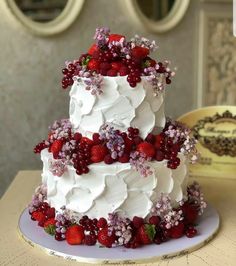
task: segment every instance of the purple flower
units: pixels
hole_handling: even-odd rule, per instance
[[[52,160],[49,160],[49,169],[53,175],[60,177],[62,176],[67,169],[66,163],[62,159],[54,160],[50,159]]]
[[[33,196],[32,197],[31,203],[29,205],[29,210],[31,213],[37,209],[41,203],[42,203],[46,200],[47,196],[47,188],[46,184],[43,184],[43,183],[35,189],[35,192]]]
[[[104,47],[107,43],[109,39],[109,37],[110,29],[106,27],[102,27],[100,28],[96,28],[96,29],[94,37],[95,41],[96,39],[96,45],[97,43],[98,47]]]
[[[86,90],[89,90],[90,91],[92,95],[98,95],[102,94],[103,90],[102,92],[102,86],[103,76],[101,75],[95,75],[90,77],[85,80],[84,79],[84,83],[88,86],[86,86]]]
[[[150,166],[146,163],[152,159],[148,157],[147,158],[145,154],[140,153],[137,151],[134,152],[131,152],[130,157],[130,163],[133,168],[140,173],[141,176],[146,177],[152,174],[153,174],[153,172],[150,167]]]
[[[113,159],[117,159],[117,158],[122,156],[123,155],[125,146],[123,138],[120,136],[118,131],[114,129],[114,127],[113,126],[109,124],[106,124],[102,126],[99,132],[100,136],[100,139],[106,141],[106,145],[110,152]]]
[[[134,48],[135,46],[139,46],[149,49],[151,53],[152,52],[155,51],[158,47],[153,39],[153,41],[151,41],[148,39],[144,37],[140,37],[139,35],[135,35],[135,37],[131,39],[131,48]]]

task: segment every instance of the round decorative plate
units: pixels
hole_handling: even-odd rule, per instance
[[[19,219],[18,227],[20,234],[31,246],[40,248],[50,255],[58,256],[68,260],[74,260],[79,262],[113,264],[115,263],[126,264],[151,262],[172,257],[183,255],[191,252],[201,247],[209,242],[215,235],[219,227],[219,216],[216,210],[212,206],[208,206],[199,220],[197,228],[199,234],[193,238],[182,237],[178,239],[173,239],[158,245],[153,244],[144,246],[136,249],[128,249],[123,247],[107,248],[99,247],[98,245],[94,246],[87,246],[83,245],[71,246],[65,241],[58,242],[51,236],[44,232],[43,228],[39,227],[36,222],[31,220],[27,209],[23,211]]]

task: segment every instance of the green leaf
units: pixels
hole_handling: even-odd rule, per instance
[[[156,233],[155,225],[147,224],[145,224],[145,231],[147,234],[150,240],[153,241],[154,238]]]
[[[44,228],[45,232],[51,235],[55,235],[56,227],[55,225],[48,225],[48,226]]]

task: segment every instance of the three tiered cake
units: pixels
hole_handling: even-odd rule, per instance
[[[29,208],[29,213],[33,219],[57,240],[65,240],[70,244],[78,244],[93,245],[97,243],[107,247],[122,245],[134,248],[146,244],[154,243],[158,244],[171,238],[178,238],[185,234],[191,238],[198,232],[194,226],[198,215],[202,213],[206,205],[198,184],[188,185],[188,163],[196,161],[197,153],[194,140],[190,135],[190,130],[182,124],[165,118],[164,109],[164,97],[166,85],[171,83],[174,72],[170,70],[168,61],[161,63],[150,58],[149,54],[157,48],[156,43],[137,36],[129,41],[123,35],[113,34],[106,28],[97,28],[94,38],[96,42],[88,52],[73,62],[66,62],[66,66],[63,70],[62,88],[71,86],[69,119],[58,120],[50,127],[48,138],[35,146],[35,152],[40,153],[43,164],[42,183],[37,189]]]

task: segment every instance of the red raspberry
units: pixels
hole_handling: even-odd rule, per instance
[[[74,140],[78,142],[81,140],[82,136],[82,134],[77,132],[77,133],[74,134]]]
[[[149,219],[149,223],[157,226],[157,224],[158,226],[160,222],[160,218],[157,216],[151,216]]]
[[[94,144],[97,144],[95,145],[100,144],[101,144],[100,136],[99,133],[94,133],[92,137],[93,139]]]
[[[118,71],[124,66],[122,62],[118,61],[113,62],[111,63],[112,69],[114,69]]]
[[[112,164],[114,161],[111,156],[112,155],[108,154],[104,157],[104,162],[107,164]]]
[[[155,136],[153,134],[149,133],[146,138],[145,141],[147,141],[149,143],[154,144],[155,142]]]
[[[113,69],[111,69],[107,71],[107,76],[117,76],[117,70]]]
[[[50,208],[45,211],[45,216],[46,214],[47,219],[52,218],[56,217],[55,216],[55,208]]]
[[[183,222],[179,222],[179,224],[178,225],[173,227],[169,230],[171,238],[181,238],[179,237],[183,236],[184,232],[184,224]]]
[[[141,217],[134,216],[132,221],[135,228],[137,228],[137,229],[141,227],[144,223],[144,219]]]
[[[107,222],[105,218],[101,217],[98,221],[97,223],[97,227],[100,228],[105,228],[107,224]]]
[[[155,149],[153,145],[145,141],[145,142],[140,143],[137,147],[137,151],[141,152],[139,153],[143,153],[148,157],[152,157],[150,158],[154,157],[155,153]]]
[[[188,230],[185,231],[185,235],[189,238],[190,238],[194,237],[197,233],[197,231],[194,227],[190,227],[186,229]]]
[[[194,224],[196,221],[198,217],[198,210],[197,206],[196,206],[192,204],[187,203],[189,202],[185,202],[183,206],[181,208],[183,212],[184,220],[185,223],[188,224]]]
[[[118,161],[122,163],[125,163],[129,162],[130,156],[129,158],[129,154],[125,153],[120,157],[119,157]]]
[[[159,150],[157,150],[156,153],[155,158],[157,161],[161,161],[164,160],[164,156],[165,157],[163,152]]]
[[[98,145],[92,146],[91,151],[91,161],[95,163],[97,163],[103,161],[105,156],[107,155],[108,151],[106,147],[100,144]]]
[[[83,242],[85,245],[91,246],[96,244],[97,240],[96,239],[96,235],[85,235]]]
[[[162,134],[158,134],[160,135],[156,135],[155,138],[155,145],[154,143],[155,148],[159,149],[161,146],[163,142],[164,138]]]
[[[89,60],[88,65],[87,64],[88,69],[94,71],[92,70],[98,71],[99,70],[99,66],[100,64],[98,60],[92,58],[92,59]]]
[[[129,74],[130,72],[129,68],[125,66],[122,66],[119,70],[120,77],[121,76],[125,76]]]

